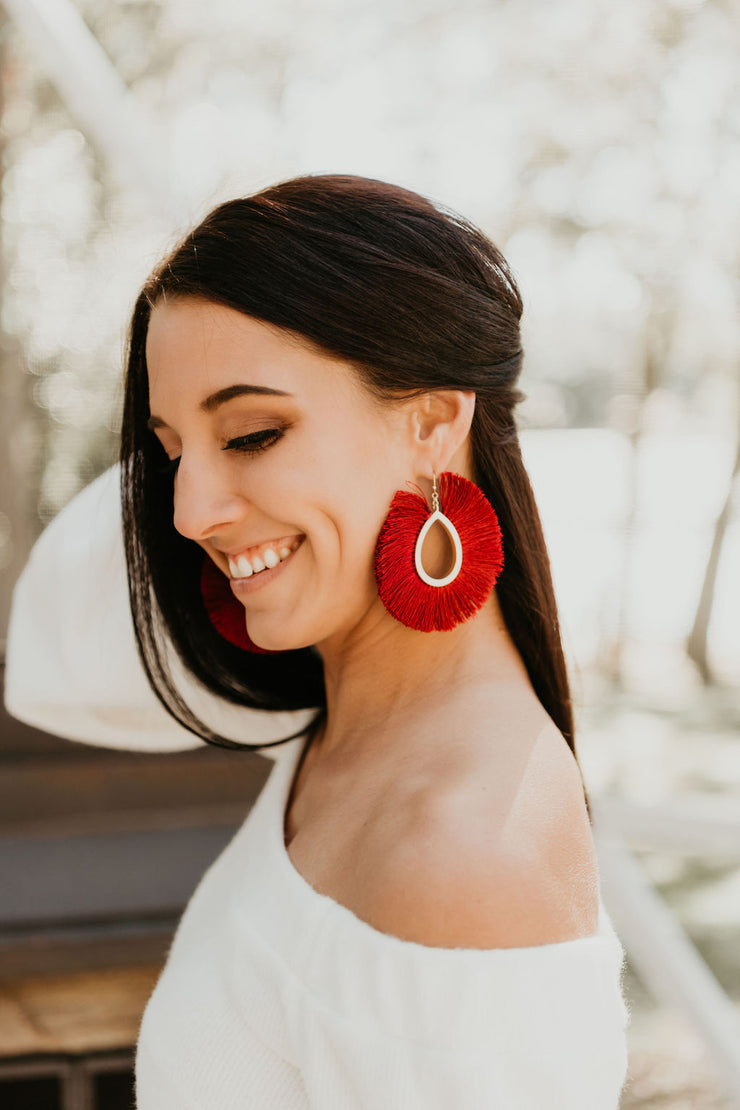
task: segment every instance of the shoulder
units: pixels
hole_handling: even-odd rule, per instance
[[[488,758],[474,760],[463,775],[456,776],[454,786],[433,786],[420,793],[409,807],[407,820],[373,881],[371,900],[372,926],[382,931],[419,944],[447,948],[507,948],[549,944],[595,935],[598,927],[599,897],[598,868],[579,767],[561,733],[553,726],[543,730],[518,763],[504,768],[493,752]]]

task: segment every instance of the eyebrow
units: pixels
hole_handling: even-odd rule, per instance
[[[291,397],[292,393],[263,386],[239,383],[221,389],[208,396],[200,402],[199,409],[206,413],[211,413],[227,402],[237,397],[247,395],[270,395]],[[151,415],[147,422],[147,429],[152,430],[159,427],[167,427],[166,422],[156,415]]]

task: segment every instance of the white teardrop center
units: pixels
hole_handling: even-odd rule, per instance
[[[431,514],[424,524],[417,539],[415,551],[415,567],[420,578],[429,585],[439,587],[446,585],[456,578],[462,565],[462,547],[458,533],[453,523],[441,512],[437,510]],[[424,541],[430,529],[438,521],[445,528],[453,545],[455,554],[454,564],[451,570],[445,577],[436,579],[429,576],[423,568],[421,556]]]

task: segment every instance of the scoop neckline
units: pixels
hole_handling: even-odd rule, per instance
[[[297,903],[302,901],[325,922],[329,920],[362,938],[391,950],[413,954],[421,958],[444,960],[478,959],[487,956],[497,959],[521,958],[526,954],[532,955],[575,951],[581,948],[597,948],[606,943],[619,942],[602,901],[602,893],[599,885],[599,909],[597,931],[589,936],[537,945],[487,948],[447,947],[434,946],[412,941],[378,930],[343,904],[315,889],[297,869],[288,852],[284,839],[286,808],[299,760],[311,740],[310,734],[307,738],[300,736],[289,742],[293,746],[279,763],[280,776],[276,776],[275,789],[277,796],[274,819],[270,821],[270,832],[275,859]]]

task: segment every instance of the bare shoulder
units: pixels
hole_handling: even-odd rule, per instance
[[[563,736],[551,722],[530,743],[511,750],[505,761],[496,752],[474,759],[452,785],[438,783],[418,795],[373,884],[370,923],[379,930],[416,943],[445,948],[511,948],[556,943],[593,935],[598,929],[598,868],[579,768]]]

